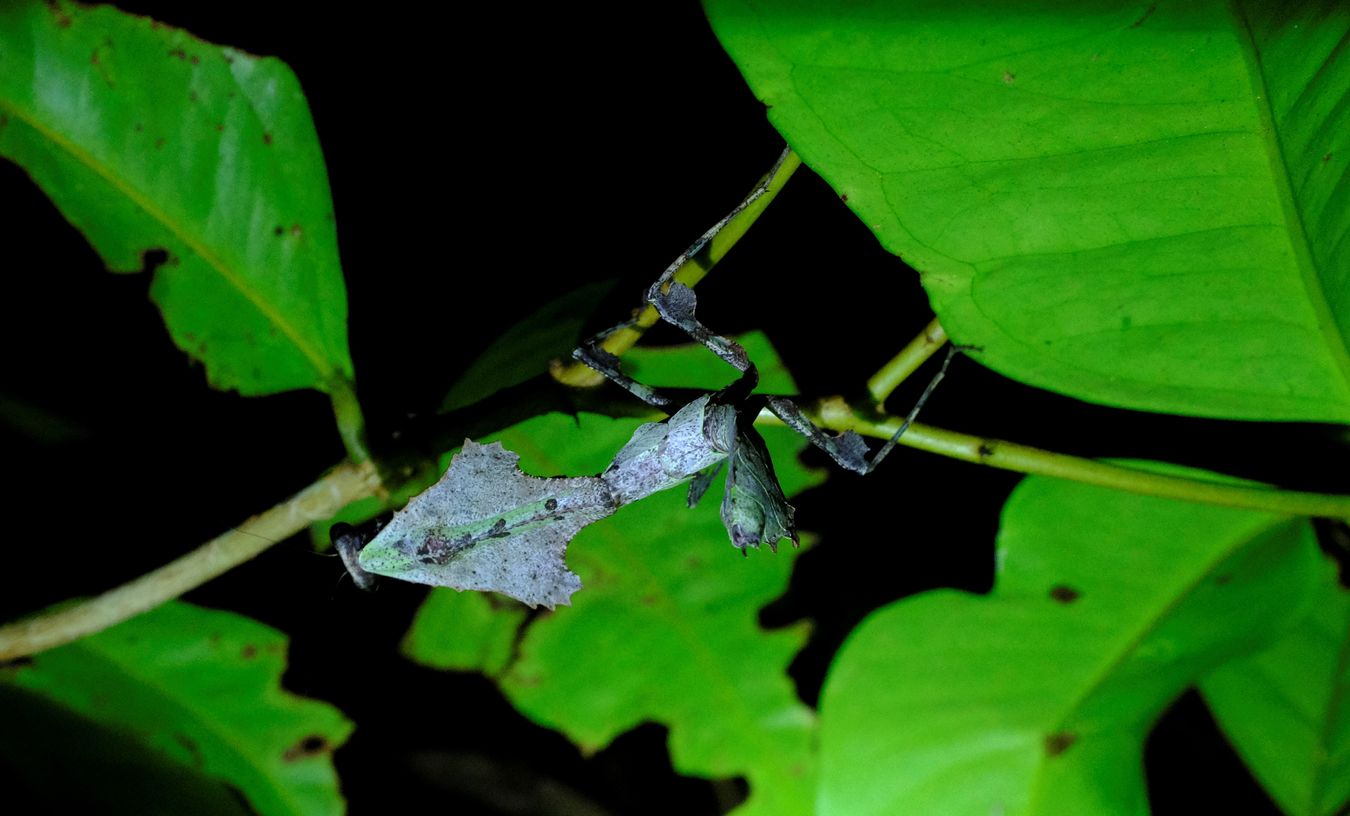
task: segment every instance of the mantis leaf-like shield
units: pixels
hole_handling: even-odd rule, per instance
[[[519,456],[496,443],[481,446],[468,439],[441,480],[414,499],[360,552],[360,567],[368,572],[429,585],[500,592],[534,607],[566,604],[582,583],[563,561],[567,544],[582,527],[613,514],[616,505],[609,489],[598,477],[543,478],[526,475],[518,469]]]

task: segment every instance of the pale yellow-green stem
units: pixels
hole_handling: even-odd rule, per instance
[[[1005,441],[959,433],[915,422],[899,440],[900,444],[957,459],[1023,473],[1051,476],[1142,494],[1219,505],[1299,515],[1318,516],[1350,520],[1350,496],[1282,490],[1272,488],[1235,485],[1161,474],[1091,459],[1066,455]],[[850,430],[866,436],[889,439],[900,426],[901,418],[887,418],[878,422],[862,417],[842,399],[832,397],[805,411],[821,427],[840,432]],[[761,424],[783,424],[765,410],[756,420]]]
[[[867,386],[869,394],[879,410],[884,408],[885,401],[896,388],[945,344],[948,338],[938,319],[934,318],[925,329],[868,380]]]
[[[693,257],[681,256],[672,279],[692,288],[721,260],[757,220],[801,164],[800,158],[789,149],[780,158],[771,173],[756,184],[749,197],[719,229],[704,248]],[[648,303],[638,314],[633,323],[613,332],[601,344],[601,348],[617,357],[632,348],[649,328],[659,321],[659,313]],[[582,363],[573,361],[553,365],[551,375],[560,383],[574,387],[595,387],[604,382],[604,376]]]
[[[176,560],[95,598],[0,627],[0,662],[30,655],[91,635],[158,606],[252,558],[273,545],[304,529],[314,521],[330,518],[352,501],[376,495],[381,486],[374,464],[368,462],[343,464],[289,499],[208,542]]]

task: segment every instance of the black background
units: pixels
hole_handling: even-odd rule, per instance
[[[127,3],[121,7],[292,65],[309,97],[333,187],[359,385],[374,435],[434,408],[448,384],[509,323],[588,280],[618,278],[613,299],[595,306],[594,330],[623,317],[649,282],[688,243],[735,204],[777,155],[782,143],[693,4],[644,4],[640,14],[558,6],[430,13],[413,5],[327,7],[320,13],[257,3]],[[7,410],[0,440],[15,484],[7,493],[9,536],[0,609],[6,619],[73,596],[95,594],[154,567],[291,494],[343,456],[325,397],[312,392],[249,400],[206,389],[201,369],[173,347],[147,294],[149,276],[113,276],[18,167],[0,162],[8,266],[0,392]],[[591,758],[517,715],[485,678],[424,670],[397,656],[397,645],[425,591],[392,582],[368,596],[341,580],[341,567],[296,537],[187,596],[190,601],[245,613],[291,634],[288,689],[339,705],[358,726],[335,760],[354,813],[416,799],[450,812],[541,813],[570,793],[613,813],[713,813],[737,795],[737,786],[680,778],[670,771],[663,728],[644,725]],[[999,508],[1019,477],[903,449],[867,480],[841,473],[796,501],[799,523],[821,539],[802,559],[787,596],[764,612],[766,626],[813,619],[815,634],[791,669],[804,699],[814,704],[829,660],[846,634],[873,608],[937,585],[988,590]],[[804,168],[727,261],[700,288],[700,315],[719,331],[767,330],[806,395],[858,394],[865,379],[932,317],[915,273],[885,251],[818,178]],[[1085,455],[1162,458],[1308,489],[1349,490],[1346,479],[1310,465],[1328,457],[1329,428],[1198,421],[1114,411],[1026,389],[960,359],[924,414],[933,424]],[[1276,812],[1225,745],[1198,699],[1189,694],[1166,715],[1147,746],[1147,767],[1155,813]],[[389,688],[419,703],[420,716],[396,721],[379,701]],[[19,421],[29,408],[60,421],[34,434]]]

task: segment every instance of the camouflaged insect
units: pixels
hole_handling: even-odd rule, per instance
[[[728,471],[720,514],[733,544],[742,551],[788,538],[797,543],[793,509],[784,496],[763,441],[751,423],[765,407],[847,469],[866,475],[887,455],[945,371],[946,363],[895,435],[869,460],[865,443],[852,431],[836,437],[817,428],[789,398],[753,395],[759,373],[739,343],[711,331],[696,318],[697,299],[691,289],[674,280],[675,273],[693,260],[722,228],[763,193],[778,165],[750,196],[677,259],[648,290],[646,299],[666,322],[678,327],[742,373],[737,382],[676,408],[675,401],[624,375],[617,359],[600,345],[612,333],[633,324],[631,320],[583,343],[573,356],[646,402],[673,413],[666,421],[641,425],[599,476],[542,478],[526,475],[517,466],[518,456],[496,443],[484,446],[467,440],[441,480],[411,501],[364,548],[345,530],[338,547],[359,586],[369,586],[372,574],[437,586],[500,592],[534,607],[567,604],[582,582],[564,563],[567,545],[580,529],[656,492],[689,483],[689,506],[696,504],[724,464]]]

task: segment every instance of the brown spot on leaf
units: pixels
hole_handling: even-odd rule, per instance
[[[273,138],[271,132],[263,132],[263,143],[269,146],[273,144]]]
[[[134,128],[135,132],[139,133],[144,131],[144,125],[141,123],[135,123]]]
[[[305,737],[285,750],[282,758],[287,762],[292,762],[326,752],[331,748],[326,739],[320,735],[312,734]]]
[[[205,762],[199,746],[196,741],[184,734],[179,733],[175,733],[172,738],[191,755],[193,765],[198,768],[205,767]]]
[[[994,452],[994,447],[992,443],[986,441],[982,441],[977,448],[977,455],[982,459],[990,457]]]
[[[200,58],[195,54],[189,56],[189,60],[191,64],[195,65],[200,64]]]
[[[194,102],[198,101],[198,94],[194,91],[189,91],[189,101]]]
[[[303,231],[300,225],[297,223],[291,225],[290,231],[293,236],[298,237],[302,235]]]
[[[846,194],[841,194],[840,197],[841,202],[845,202],[845,204],[848,200],[848,195]]]
[[[46,0],[46,4],[55,21],[56,25],[61,28],[70,28],[73,22],[72,18],[66,12],[56,0]]]
[[[1059,584],[1052,587],[1049,592],[1049,597],[1058,603],[1067,605],[1076,602],[1081,596],[1081,592],[1069,586],[1063,584]]]
[[[1329,162],[1333,156],[1332,152],[1327,152],[1329,153],[1324,154],[1322,158],[1322,162]]]
[[[1221,586],[1228,584],[1233,580],[1233,576],[1230,574],[1220,574],[1215,577],[1215,584]]]
[[[1058,732],[1049,735],[1045,738],[1044,747],[1047,756],[1054,757],[1061,755],[1073,745],[1077,739],[1077,735],[1071,732]]]
[[[167,52],[168,56],[174,57],[180,60],[186,60],[187,56],[186,52],[181,47],[179,48],[173,49]]]
[[[1002,75],[1001,80],[1004,84],[1010,85],[1015,82],[1016,76],[1012,72],[1005,70]]]
[[[257,646],[253,644],[245,644],[241,650],[241,658],[248,660],[252,659],[257,656],[258,650]]]
[[[1157,6],[1156,4],[1151,4],[1143,13],[1143,14],[1130,25],[1130,29],[1136,29],[1142,26],[1156,10]]]
[[[279,236],[284,235],[285,231],[285,227],[281,225],[277,225],[274,229],[274,235]]]
[[[224,132],[226,126],[222,123],[218,123],[214,126],[217,132]]]
[[[159,149],[163,147],[166,141],[164,137],[157,137],[153,146],[157,149]]]

